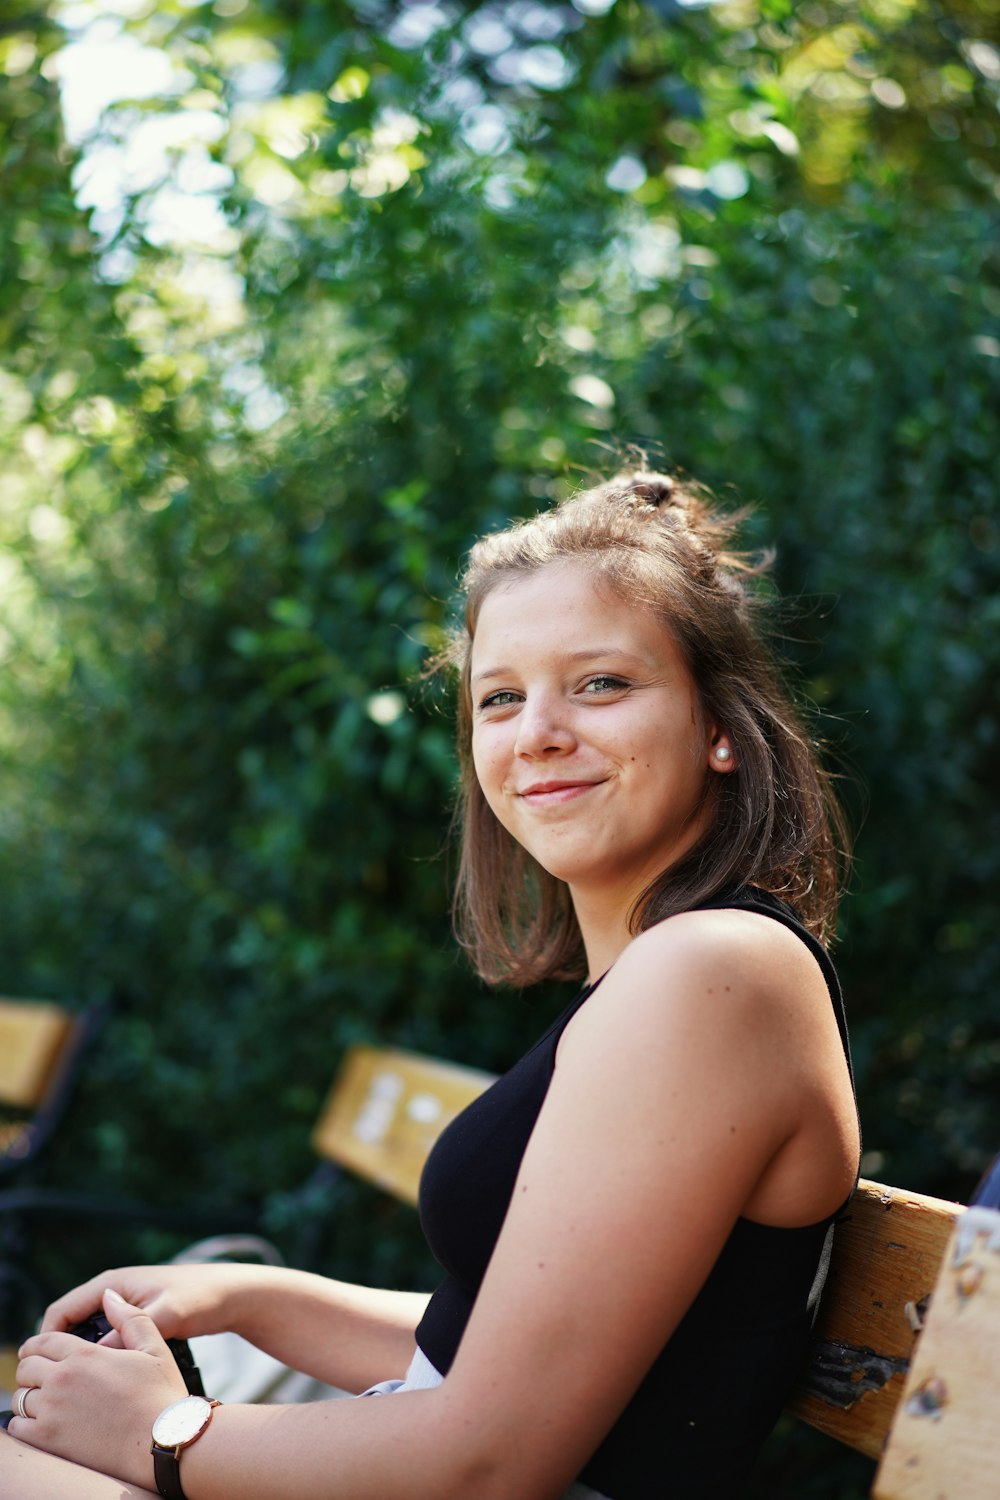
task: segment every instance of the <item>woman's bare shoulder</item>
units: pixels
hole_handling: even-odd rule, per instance
[[[803,939],[782,922],[761,913],[736,908],[693,910],[667,918],[635,937],[612,966],[594,998],[605,992],[602,1008],[628,997],[637,1007],[669,997],[680,1004],[687,995],[693,1005],[711,1000],[737,1007],[741,1001],[753,1004],[758,1021],[763,1019],[762,1008],[779,1014],[787,1005],[796,1008],[818,1002],[829,1009],[828,987],[816,956]]]

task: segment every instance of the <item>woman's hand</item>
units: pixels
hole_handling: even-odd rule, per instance
[[[103,1309],[116,1334],[119,1348],[101,1347],[64,1332],[42,1332],[23,1344],[16,1372],[18,1386],[28,1391],[22,1402],[26,1415],[12,1417],[8,1430],[13,1437],[32,1446],[145,1488],[154,1488],[149,1434],[155,1417],[166,1406],[188,1394],[171,1353],[149,1315],[109,1288],[103,1296]]]
[[[121,1268],[101,1273],[63,1296],[49,1307],[42,1322],[41,1333],[65,1332],[91,1316],[101,1306],[103,1293],[109,1288],[117,1292],[129,1304],[146,1312],[164,1338],[184,1338],[231,1329],[232,1304],[237,1290],[251,1278],[257,1268],[236,1264],[225,1264],[144,1266]],[[106,1335],[102,1343],[119,1348],[122,1342],[117,1332]]]
[[[104,1290],[110,1287],[150,1316],[164,1338],[186,1338],[225,1331],[236,1333],[285,1364],[325,1382],[350,1391],[362,1391],[375,1382],[405,1370],[414,1350],[413,1332],[427,1306],[427,1294],[359,1287],[289,1268],[234,1263],[175,1265],[118,1268],[95,1277],[54,1302],[45,1315],[41,1331],[63,1333],[98,1310]],[[120,1334],[113,1330],[100,1343],[121,1348]]]

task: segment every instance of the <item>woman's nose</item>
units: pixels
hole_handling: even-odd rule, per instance
[[[576,737],[569,723],[565,708],[560,709],[559,702],[545,696],[526,700],[518,716],[515,754],[528,757],[538,757],[570,750],[575,747]]]

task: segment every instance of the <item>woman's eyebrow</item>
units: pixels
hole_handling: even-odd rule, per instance
[[[648,668],[650,663],[645,656],[619,645],[608,644],[580,648],[576,650],[560,654],[562,659],[570,663],[611,656],[620,659],[627,659]],[[471,674],[470,682],[477,683],[505,676],[518,669],[505,663],[481,669]]]
[[[503,665],[482,670],[472,673],[470,677],[470,683],[477,683],[502,677],[510,674],[511,668]]]

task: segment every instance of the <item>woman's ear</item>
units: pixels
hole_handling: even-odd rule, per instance
[[[729,773],[737,768],[738,760],[730,738],[724,731],[714,730],[711,738],[709,752],[709,765],[710,769],[723,774]]]

